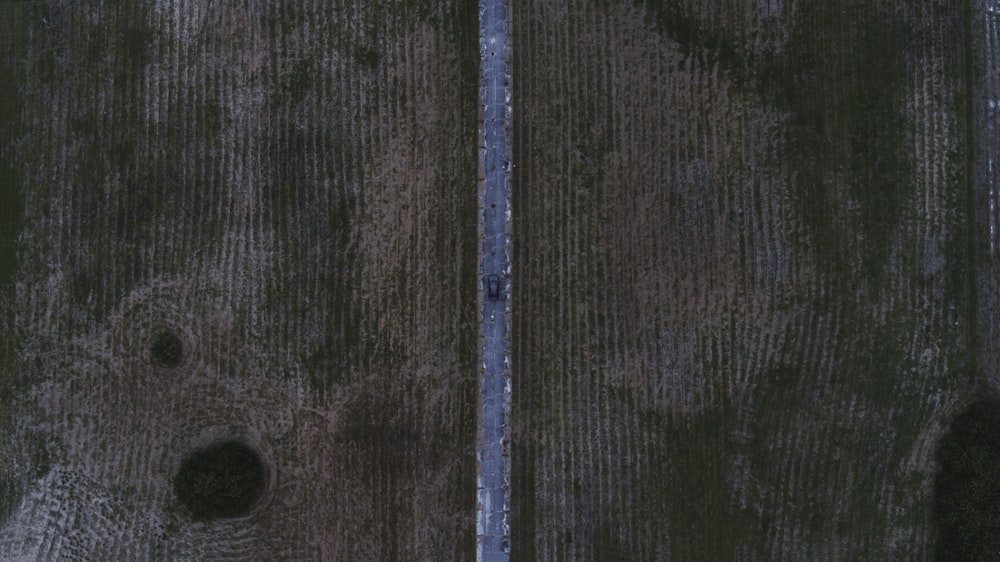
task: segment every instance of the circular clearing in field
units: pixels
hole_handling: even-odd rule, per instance
[[[175,367],[180,364],[183,354],[183,346],[181,340],[172,331],[162,331],[156,337],[151,344],[149,352],[150,356],[150,361],[155,365],[170,368]]]
[[[194,452],[184,458],[178,472],[173,479],[174,492],[179,501],[188,509],[195,520],[209,520],[238,517],[248,514],[262,496],[267,486],[266,469],[259,454],[245,444],[235,441],[226,441]]]

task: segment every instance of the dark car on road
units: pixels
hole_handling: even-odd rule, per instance
[[[487,277],[487,293],[489,300],[494,301],[498,300],[500,295],[500,280],[498,275],[493,274]]]

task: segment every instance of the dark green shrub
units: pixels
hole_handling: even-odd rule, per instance
[[[266,487],[266,472],[258,454],[244,444],[236,442],[225,442],[193,453],[183,460],[180,470],[173,479],[174,494],[191,513],[194,519],[201,520],[236,517],[246,514],[260,498]]]
[[[381,57],[378,51],[374,49],[366,47],[356,47],[354,51],[354,58],[357,63],[363,66],[373,68],[379,65]]]
[[[939,542],[936,555],[937,561],[977,561],[1000,560],[1000,400],[990,399],[974,403],[954,421],[951,428],[942,440],[938,453],[941,468],[935,483],[935,517],[939,531]]]
[[[168,331],[164,331],[157,336],[150,348],[150,358],[151,362],[157,365],[165,367],[175,367],[180,363],[183,353],[182,344],[179,338],[174,334]]]

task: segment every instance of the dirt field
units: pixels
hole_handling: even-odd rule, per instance
[[[475,542],[476,280],[476,6],[465,1],[225,3],[166,1],[8,3],[2,10],[4,105],[2,130],[4,196],[17,206],[20,261],[3,265],[3,323],[5,353],[2,435],[0,559],[41,560],[472,560]],[[170,480],[185,453],[226,437],[244,441],[263,454],[271,483],[260,505],[245,519],[191,524],[171,493]],[[151,365],[150,344],[166,330],[184,343],[179,367]]]
[[[756,0],[650,2],[527,1],[514,3],[514,249],[512,559],[588,561],[930,560],[936,542],[931,510],[935,444],[945,425],[974,394],[975,319],[971,250],[967,30],[964,8],[954,1]]]
[[[468,560],[474,559],[477,320],[476,8],[473,2],[322,0],[232,4],[180,1],[81,2],[0,3],[0,320],[0,558],[30,560]],[[512,478],[512,559],[528,561],[748,561],[931,560],[936,543],[931,508],[935,445],[950,420],[989,383],[999,389],[996,261],[988,233],[1000,213],[987,210],[997,182],[983,163],[993,150],[990,98],[999,92],[994,50],[982,30],[1000,27],[972,0],[704,0],[650,1],[519,0],[512,2],[514,187]],[[246,442],[267,463],[268,490],[247,518],[193,524],[172,494],[171,479],[186,453],[224,438]],[[165,331],[184,345],[178,366],[152,365],[149,347]]]

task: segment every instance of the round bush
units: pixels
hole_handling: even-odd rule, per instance
[[[261,497],[266,487],[266,470],[257,452],[239,442],[230,441],[199,450],[186,457],[173,480],[174,493],[179,500],[191,513],[195,520],[208,520],[244,516]]]
[[[150,358],[151,362],[157,365],[165,367],[175,367],[180,363],[183,351],[180,339],[174,334],[168,331],[164,331],[157,336],[150,347]]]
[[[939,542],[935,559],[940,561],[963,560],[996,560],[1000,549],[1000,400],[990,399],[975,403],[955,419],[949,431],[942,440],[938,453],[941,468],[935,480],[935,517],[939,530]]]

